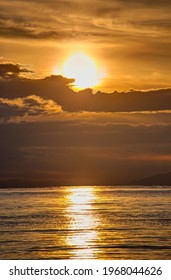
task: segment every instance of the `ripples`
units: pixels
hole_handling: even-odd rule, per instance
[[[0,255],[2,259],[113,259],[170,259],[171,255],[171,187],[116,187],[102,186],[66,187],[47,188],[41,189],[23,189],[1,190],[0,197]]]

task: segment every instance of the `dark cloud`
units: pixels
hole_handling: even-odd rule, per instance
[[[19,110],[18,106],[11,106],[5,103],[2,103],[0,98],[0,122],[5,121],[3,120],[7,120],[15,116],[23,116],[24,112],[21,110]]]
[[[32,95],[33,96],[29,96],[22,98],[16,98],[11,100],[7,99],[0,98],[0,122],[5,122],[3,121],[11,120],[15,117],[26,117],[27,120],[29,116],[36,116],[40,117],[47,116],[53,114],[58,113],[61,111],[61,107],[54,102],[54,101],[46,99],[44,99],[38,96]]]
[[[53,8],[53,9],[56,8],[60,10],[72,9],[76,9],[75,8],[82,5],[84,3],[80,3],[83,1],[75,0],[48,0],[50,1],[42,0],[31,0],[29,1],[35,4],[39,4],[44,5],[47,7],[47,6]]]
[[[125,112],[140,111],[163,110],[171,110],[171,89],[166,89],[150,90],[146,92],[139,91],[119,92],[114,92],[110,94],[103,92],[98,92],[94,95],[91,89],[86,89],[77,93],[71,89],[70,85],[74,84],[74,79],[68,79],[61,76],[53,76],[42,79],[24,79],[17,76],[21,73],[29,71],[26,69],[20,69],[19,65],[5,64],[0,65],[1,77],[5,79],[0,81],[0,97],[5,98],[23,98],[33,94],[41,97],[50,99],[60,105],[64,111],[73,111],[108,112]],[[15,77],[15,79],[10,79],[8,78]]]
[[[145,92],[114,92],[110,94],[99,92],[93,94],[91,88],[78,92],[74,92],[71,87],[75,80],[58,76],[53,76],[36,80],[20,77],[20,66],[13,68],[7,64],[2,74],[3,78],[0,82],[0,153],[1,157],[0,168],[0,186],[28,185],[53,184],[126,184],[131,181],[155,174],[170,171],[171,149],[170,139],[171,134],[170,111],[166,112],[162,110],[170,109],[171,94],[170,89],[157,90]],[[10,74],[16,73],[15,78],[6,76],[10,68]],[[125,113],[115,113],[120,111],[125,111]],[[161,110],[161,111],[149,111],[147,110]]]
[[[24,68],[18,64],[7,63],[7,65],[5,62],[4,64],[0,64],[0,79],[7,79],[5,80],[11,79],[18,78],[19,75],[25,73],[32,73],[32,71],[25,68]]]
[[[171,6],[171,2],[168,0],[163,0],[162,2],[159,0],[150,0],[152,1],[144,0],[140,0],[138,1],[134,0],[130,0],[129,2],[126,0],[118,0],[117,2],[123,3],[126,4],[130,5],[128,4],[139,5],[148,7],[151,6],[160,6],[158,7],[164,6],[162,5],[169,7],[167,6]],[[112,0],[108,0],[106,1],[113,2]]]
[[[41,181],[49,181],[54,184],[121,184],[126,183],[136,178],[140,178],[158,172],[169,171],[170,166],[171,150],[170,138],[171,129],[170,125],[160,126],[137,126],[108,124],[103,125],[88,123],[82,123],[82,121],[70,121],[66,122],[59,120],[47,122],[29,122],[1,124],[0,129],[1,136],[0,141],[0,152],[1,156],[0,169],[0,174],[1,180],[8,179],[13,180],[25,180],[25,182],[31,182],[33,185]]]
[[[113,92],[109,94],[98,91],[95,95],[90,88],[76,93],[72,87],[74,80],[58,76],[35,79],[30,78],[30,70],[19,64],[6,63],[0,65],[0,186],[6,181],[6,185],[35,185],[44,183],[53,184],[78,184],[82,185],[101,184],[126,184],[131,181],[159,173],[170,172],[171,150],[170,140],[171,136],[171,91],[169,87],[170,59],[171,1],[123,0],[94,0],[52,1],[38,0],[22,1],[0,0],[0,28],[2,48],[2,56],[32,64],[36,61],[28,59],[34,53],[45,65],[45,58],[48,59],[49,48],[39,57],[37,46],[45,50],[47,45],[58,45],[53,41],[61,42],[62,50],[64,54],[64,44],[70,48],[70,40],[79,43],[82,39],[87,43],[104,43],[95,45],[95,50],[100,57],[115,66],[114,70],[125,84],[124,75],[132,76],[130,84],[135,85],[139,74],[140,88],[149,88],[149,84],[154,85],[151,78],[154,73],[155,88],[161,85],[168,88],[143,91]],[[121,64],[122,71],[118,71]]]
[[[19,26],[20,27],[7,27],[2,24],[0,26],[0,31],[1,37],[13,38],[17,38],[36,39],[49,39],[53,40],[55,39],[57,40],[72,39],[76,37],[83,37],[83,33],[82,32],[70,31],[60,30],[62,31],[52,31],[54,30],[46,31],[47,30],[43,31],[39,30],[39,28],[31,28]],[[85,32],[84,37],[86,34]]]
[[[81,92],[75,96],[75,102],[67,104],[63,104],[63,108],[70,111],[77,111],[81,110],[92,111],[117,112],[145,111],[152,110],[168,110],[171,108],[169,104],[171,100],[171,89],[164,89],[162,90],[157,90],[145,92],[138,91],[122,92],[116,92],[109,94],[102,92],[98,92],[94,95],[87,90]]]

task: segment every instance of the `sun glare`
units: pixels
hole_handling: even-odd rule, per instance
[[[96,64],[94,60],[90,57],[84,53],[80,52],[79,52],[70,56],[64,63],[62,69],[62,75],[69,78],[74,78],[75,80],[75,84],[76,88],[81,89],[95,86],[99,84],[102,77],[103,76],[100,70],[98,69]]]
[[[96,195],[92,187],[76,187],[70,188],[70,192],[68,196],[69,207],[66,210],[66,216],[70,221],[68,224],[71,234],[68,235],[66,241],[68,245],[72,248],[77,248],[77,250],[72,250],[73,258],[95,258],[95,251],[91,245],[93,241],[98,239],[98,234],[96,229],[99,223],[98,218],[93,216],[93,204],[96,200]]]

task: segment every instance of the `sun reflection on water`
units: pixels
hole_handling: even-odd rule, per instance
[[[68,236],[66,241],[69,247],[73,249],[72,252],[72,258],[95,258],[95,251],[94,244],[98,237],[97,231],[96,229],[98,225],[98,220],[93,214],[93,204],[96,199],[95,191],[94,193],[93,187],[75,187],[70,190],[68,197],[68,203],[69,205],[66,211],[67,218],[69,219],[69,227],[70,235]]]

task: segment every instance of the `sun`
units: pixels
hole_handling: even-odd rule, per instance
[[[81,52],[77,52],[77,53],[72,54],[64,63],[62,67],[62,75],[69,78],[74,78],[75,80],[75,84],[76,88],[81,89],[95,86],[99,85],[101,78],[102,78],[102,74],[98,68],[95,62],[91,57],[86,54]]]

